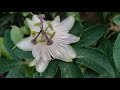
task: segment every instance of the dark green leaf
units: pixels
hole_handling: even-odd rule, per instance
[[[41,77],[40,73],[39,73],[35,71],[36,73],[33,74],[33,78],[41,78]]]
[[[41,77],[46,78],[54,78],[55,75],[57,71],[59,65],[59,61],[55,60],[53,61],[51,61],[48,66],[44,73],[41,75]]]
[[[109,76],[107,75],[99,75],[98,79],[99,78],[109,78]]]
[[[32,73],[33,75],[32,71],[34,71],[29,67],[27,66],[29,65],[20,64],[19,65],[12,69],[10,71],[7,75],[6,78],[32,78]]]
[[[120,15],[115,16],[112,20],[113,20],[113,21],[116,25],[120,25]]]
[[[120,32],[115,42],[113,50],[113,56],[116,67],[120,73]]]
[[[12,50],[15,45],[13,43],[10,36],[10,30],[7,30],[5,33],[4,37],[5,41],[4,43],[7,50],[12,57],[14,59],[18,59],[18,57],[14,54]]]
[[[50,61],[50,62],[46,70],[44,70],[46,71],[41,74],[39,73],[36,73],[32,76],[35,78],[54,78],[54,76],[55,76],[59,65],[59,61],[57,60],[53,60],[55,61]]]
[[[84,30],[88,29],[88,28],[96,26],[96,23],[91,22],[87,21],[83,21],[82,23],[83,27]]]
[[[76,53],[77,51],[78,57],[76,58],[76,62],[79,64],[81,64],[89,68],[102,75],[106,75],[106,74],[110,77],[115,77],[113,68],[112,67],[108,59],[105,55],[103,55],[105,54],[100,51],[96,49],[88,48],[78,48],[80,49],[76,48]]]
[[[24,71],[23,71],[21,66],[18,66],[16,67],[11,70],[10,71],[7,75],[6,78],[25,78]]]
[[[108,15],[112,14],[110,13],[112,12],[103,12],[103,16],[105,23],[107,21]]]
[[[9,60],[2,58],[0,60],[0,74],[6,73],[7,72],[19,64],[16,60]]]
[[[29,65],[27,64],[22,64],[22,66],[24,73],[25,77],[29,78],[33,78],[33,73],[34,67],[29,67]]]
[[[34,59],[32,55],[32,52],[30,51],[24,51],[18,48],[15,48],[13,51],[15,55],[19,57],[19,58],[26,59]]]
[[[93,44],[102,37],[106,29],[106,27],[102,25],[94,25],[96,26],[92,26],[88,28],[83,31],[80,37],[81,38],[80,42],[80,46],[88,46],[92,44]]]
[[[99,20],[99,22],[104,23],[105,21],[104,17],[103,16],[103,12],[96,12],[96,15]]]
[[[111,64],[114,68],[116,68],[115,65],[113,58],[113,54],[112,56],[113,52],[113,42],[112,42],[106,38],[103,38],[99,45],[98,46],[99,50],[101,50],[104,54],[105,52],[105,54],[108,58]]]
[[[84,78],[98,78],[99,74],[88,68],[87,68],[84,73]]]
[[[61,76],[61,78],[83,78],[83,76],[80,69],[77,65],[72,62],[73,63],[61,62],[60,62]]]
[[[76,21],[73,27],[70,31],[70,33],[75,35],[78,36],[80,35],[83,30],[83,27],[79,21]]]

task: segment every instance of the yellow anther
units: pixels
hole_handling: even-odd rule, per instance
[[[47,21],[48,26],[50,27],[53,32],[53,28],[50,21]]]
[[[31,31],[31,34],[34,38],[37,33],[36,31],[35,31]]]
[[[40,26],[42,24],[39,22],[35,24],[33,25],[35,26]]]

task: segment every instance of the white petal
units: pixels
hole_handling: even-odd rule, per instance
[[[69,16],[69,17],[63,20],[60,24],[60,25],[65,27],[65,28],[69,33],[69,30],[73,27],[75,20],[74,16]]]
[[[59,41],[60,43],[67,44],[75,43],[79,41],[80,39],[80,37],[74,35],[64,32],[59,32],[58,34],[57,32],[53,39],[56,41]]]
[[[52,59],[48,51],[49,47],[44,43],[39,43],[36,45],[34,45],[32,52],[33,56],[36,60],[40,60],[38,59],[42,58],[46,61],[48,61]]]
[[[71,58],[72,59],[76,58],[77,56],[77,55],[73,47],[69,45],[65,45],[63,46],[66,52]]]
[[[50,61],[51,59],[51,57],[48,51],[49,48],[50,47],[45,45],[41,47],[42,57],[45,61]]]
[[[56,25],[60,23],[60,16],[56,16],[54,20],[52,21],[52,25]]]
[[[31,26],[31,31],[39,32],[40,31],[40,27],[38,26]]]
[[[31,67],[35,65],[36,65],[36,64],[38,61],[34,59],[31,63],[30,61],[29,67]]]
[[[37,44],[33,46],[32,54],[36,61],[37,60],[38,61],[41,57],[42,56],[41,52],[41,48],[40,48],[39,44]]]
[[[59,46],[59,43],[55,43],[55,41],[53,46],[52,44],[49,48],[49,52],[54,59],[58,59],[62,60],[66,62],[72,62],[72,58],[67,54],[64,48],[64,46],[63,48],[60,44]]]
[[[43,73],[46,69],[49,63],[49,61],[46,61],[42,59],[38,61],[36,65],[36,71],[40,73]]]
[[[38,15],[33,15],[32,19],[34,23],[40,23],[40,18],[39,20]]]
[[[36,23],[31,20],[27,18],[28,19],[26,19],[29,27],[31,31],[34,31],[39,32],[40,31],[40,27],[38,26],[34,26]],[[35,20],[35,17],[34,18]],[[37,21],[36,20],[36,22],[37,22]]]
[[[28,37],[24,39],[17,43],[16,46],[22,50],[27,51],[31,51],[33,46],[33,44],[31,42],[32,38],[30,37]]]
[[[27,18],[26,20],[27,20],[28,25],[31,30],[32,30],[34,23],[33,21]]]

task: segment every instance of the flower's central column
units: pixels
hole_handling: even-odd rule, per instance
[[[37,39],[41,33],[45,36],[46,41],[46,45],[52,45],[53,43],[53,41],[47,36],[46,32],[44,32],[43,28],[43,24],[44,16],[42,15],[39,16],[40,20],[41,24],[40,23],[40,28],[41,30],[40,31],[35,38],[30,41],[35,45],[37,44]]]

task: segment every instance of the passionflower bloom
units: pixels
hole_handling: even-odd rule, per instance
[[[62,60],[66,62],[72,62],[73,59],[77,57],[75,50],[69,45],[72,43],[78,42],[80,39],[80,37],[75,36],[69,33],[70,29],[73,27],[75,20],[74,16],[70,16],[62,21],[60,23],[60,17],[58,16],[57,15],[53,21],[48,21],[44,20],[45,15],[44,17],[44,15],[37,16],[39,15],[33,15],[32,20],[31,20],[27,18],[28,25],[31,31],[31,35],[28,37],[22,40],[15,45],[22,50],[27,51],[32,51],[32,54],[35,59],[31,62],[30,62],[29,66],[34,66],[36,67],[36,71],[41,73],[45,71],[50,61],[55,59]]]

